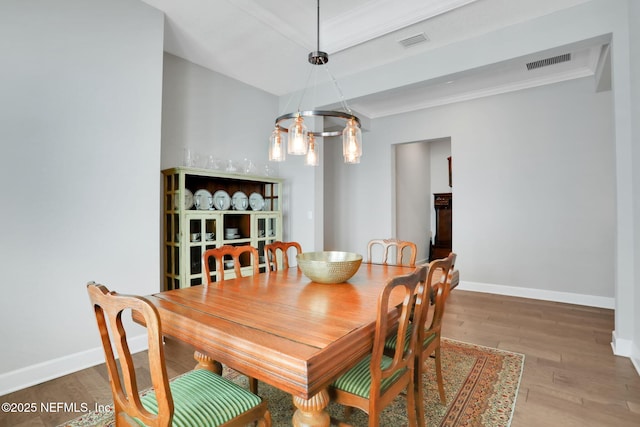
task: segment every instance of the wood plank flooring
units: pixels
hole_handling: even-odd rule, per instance
[[[614,322],[612,310],[454,290],[447,304],[443,335],[451,338],[525,354],[525,366],[512,423],[512,427],[567,426],[595,427],[612,426],[640,426],[640,377],[628,358],[614,356],[610,344]]]
[[[619,427],[640,427],[640,377],[628,359],[614,356],[610,345],[614,312],[610,310],[534,300],[454,290],[448,301],[442,334],[450,338],[525,354],[525,367],[511,427],[571,426],[592,427],[614,426]],[[82,403],[92,408],[97,404],[109,404],[111,400],[107,374],[103,364],[1,397],[0,402],[21,403],[59,402],[66,404],[71,411],[42,411],[15,413],[0,412],[0,427],[54,426],[80,415],[68,406],[75,403],[80,410]],[[169,339],[166,346],[169,375],[174,376],[193,368],[192,349]],[[143,366],[139,370],[144,377],[140,388],[149,387],[143,352],[135,357]]]

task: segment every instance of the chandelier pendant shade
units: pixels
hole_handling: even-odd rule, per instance
[[[278,124],[276,126],[270,137],[269,154],[269,160],[279,162],[284,161],[286,157],[285,152],[285,145],[282,136],[282,130]]]
[[[307,153],[308,145],[308,131],[304,123],[302,116],[298,115],[295,119],[293,124],[288,131],[288,154],[297,155],[303,155]]]
[[[306,155],[305,164],[315,166],[319,165],[319,156],[316,138],[342,136],[343,142],[343,153],[345,164],[356,164],[360,162],[362,151],[361,123],[359,118],[352,114],[333,76],[331,77],[345,111],[313,109],[293,112],[278,116],[275,120],[275,128],[270,138],[269,149],[269,161],[285,161],[285,155],[283,134],[287,134],[286,153],[292,155]],[[331,118],[344,120],[347,126],[342,130],[309,130],[304,123],[304,118]],[[317,0],[317,50],[309,53],[308,62],[313,66],[327,66],[329,55],[320,50],[319,34],[320,22],[320,4]],[[306,89],[302,94],[300,104],[304,95]]]
[[[361,130],[356,124],[355,120],[350,119],[342,132],[343,146],[343,155],[345,163],[352,164],[356,164],[360,162],[360,158],[362,155],[362,143]]]
[[[317,146],[315,142],[315,137],[312,133],[309,136],[309,144],[308,149],[305,160],[305,164],[311,166],[318,166],[319,162],[319,157],[317,149]]]

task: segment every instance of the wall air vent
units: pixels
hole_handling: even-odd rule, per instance
[[[569,53],[564,54],[553,57],[540,60],[527,63],[526,66],[529,71],[547,66],[569,61],[571,60],[571,54]]]
[[[399,40],[398,41],[402,46],[406,48],[425,42],[429,40],[427,36],[423,33],[420,33],[415,35]]]

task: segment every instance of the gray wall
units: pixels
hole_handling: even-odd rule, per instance
[[[427,142],[416,142],[396,145],[394,150],[395,160],[391,178],[395,180],[394,192],[391,196],[390,203],[395,204],[395,219],[396,229],[393,236],[379,236],[372,230],[371,239],[395,237],[399,239],[415,242],[418,248],[417,261],[428,259],[431,209],[430,211],[431,189],[431,144]]]
[[[374,120],[373,131],[367,135],[367,150],[361,163],[349,179],[327,191],[352,197],[351,214],[347,216],[335,209],[331,216],[335,230],[350,229],[352,239],[343,242],[343,249],[363,253],[373,230],[384,229],[393,219],[389,209],[371,209],[366,200],[386,201],[394,197],[390,186],[383,183],[393,181],[393,170],[388,161],[393,144],[451,134],[452,155],[455,160],[454,250],[459,254],[458,264],[467,285],[495,285],[544,291],[550,296],[561,297],[560,293],[575,294],[576,299],[613,304],[614,284],[610,276],[614,263],[615,221],[615,182],[611,92],[595,93],[593,79],[582,79],[559,84]],[[367,186],[357,186],[363,182],[376,182]]]
[[[640,307],[640,227],[637,223],[640,216],[640,119],[640,72],[640,25],[640,1],[629,1],[630,55],[631,68],[630,73],[631,115],[632,119],[632,163],[635,167],[633,174],[633,197],[636,222],[633,239],[635,248],[634,258],[632,262],[635,267],[635,274],[632,281],[627,288],[627,293],[622,295],[632,301],[632,310],[634,314],[633,329],[633,351],[636,369],[640,372],[640,311],[637,307]]]
[[[0,259],[2,297],[0,301],[0,394],[104,361],[95,320],[84,285],[92,279],[124,293],[148,294],[159,289],[159,185],[163,15],[134,0],[91,1],[83,0],[36,1],[28,0],[7,0],[0,2],[0,142],[0,177],[4,190],[0,221],[3,225]]]
[[[209,155],[213,155],[222,160],[233,160],[242,162],[245,157],[255,162],[263,173],[268,157],[268,139],[273,127],[273,119],[277,112],[277,97],[233,79],[182,59],[170,54],[165,54],[164,61],[162,130],[162,168],[168,168],[182,165],[183,147],[189,147],[200,153],[203,160]]]

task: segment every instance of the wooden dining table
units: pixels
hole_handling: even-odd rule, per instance
[[[362,263],[356,274],[344,284],[322,284],[311,281],[295,267],[258,275],[226,280],[222,282],[161,292],[147,297],[159,310],[163,335],[173,337],[194,347],[198,367],[221,372],[221,363],[290,394],[297,409],[293,415],[293,426],[329,426],[329,416],[325,409],[329,402],[327,387],[340,375],[353,366],[371,350],[377,318],[377,299],[385,283],[391,278],[414,271],[413,267],[396,266]]]

